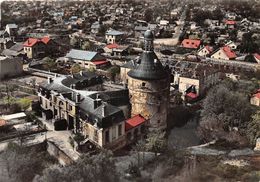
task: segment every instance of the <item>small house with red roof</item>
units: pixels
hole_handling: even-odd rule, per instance
[[[105,46],[104,50],[105,52],[110,54],[112,56],[116,56],[120,57],[122,56],[126,56],[128,53],[129,46],[119,45],[115,43],[113,44],[109,44],[106,46]]]
[[[226,60],[233,60],[237,58],[237,57],[235,53],[230,47],[226,46],[219,48],[216,52],[211,55],[211,58],[215,59]]]
[[[148,122],[142,115],[138,114],[139,115],[133,116],[134,117],[127,119],[125,123],[125,127],[126,139],[128,144],[136,141],[145,134],[147,122]]]
[[[59,46],[54,40],[47,36],[44,37],[40,39],[36,38],[28,38],[24,44],[23,43],[24,48],[24,52],[26,53],[28,58],[34,58],[43,57],[46,55],[53,55],[59,53]]]
[[[29,38],[24,42],[23,47],[24,45],[24,51],[26,54],[28,58],[37,58],[43,56],[45,54],[46,44],[39,39],[35,38]]]
[[[201,44],[201,40],[195,39],[184,39],[181,44],[182,47],[192,49],[199,49]]]
[[[254,53],[253,55],[256,62],[259,63],[260,63],[260,55],[258,53]]]
[[[260,106],[260,89],[258,89],[251,97],[250,101],[251,105]]]
[[[232,20],[226,20],[225,23],[227,28],[230,29],[234,29],[236,25],[236,21]]]
[[[207,45],[198,50],[197,54],[199,55],[197,56],[205,57],[209,55],[213,52],[213,47]]]

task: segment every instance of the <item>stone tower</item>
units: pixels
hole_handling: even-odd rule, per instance
[[[167,118],[169,103],[169,94],[170,88],[169,75],[162,65],[158,58],[154,52],[153,47],[153,41],[154,37],[151,30],[147,30],[144,35],[144,50],[140,58],[140,63],[135,66],[135,68],[128,72],[128,81],[129,95],[132,108],[131,113],[132,116],[139,114],[146,118],[150,120],[150,129],[165,129],[167,125]]]

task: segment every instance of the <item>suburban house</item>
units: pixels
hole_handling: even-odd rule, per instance
[[[26,40],[26,43],[25,41],[23,45],[24,47],[24,51],[26,54],[28,58],[33,58],[44,57],[44,56],[46,52],[46,44],[42,41],[39,39],[34,38],[30,38]]]
[[[225,46],[228,46],[230,49],[235,50],[237,49],[237,44],[236,44],[232,41],[230,41],[226,43]]]
[[[181,44],[182,47],[192,49],[199,49],[201,44],[201,40],[193,39],[184,39]]]
[[[102,25],[99,21],[94,22],[91,26],[91,33],[96,34],[98,34],[101,28],[101,24]]]
[[[251,96],[250,101],[251,104],[256,106],[260,106],[260,89],[258,89],[256,93],[255,93]]]
[[[1,56],[0,57],[0,80],[3,79],[10,77],[17,76],[23,73],[23,63],[21,59],[22,58],[12,58]]]
[[[3,52],[1,54],[8,57],[24,57],[25,53],[24,52],[24,48],[23,43],[17,43],[8,49],[3,50]]]
[[[0,50],[8,49],[15,44],[14,43],[11,39],[12,38],[0,38]]]
[[[175,79],[175,83],[179,84],[178,85],[179,91],[185,97],[189,97],[190,99],[194,99],[200,96],[205,94],[206,90],[208,89],[219,82],[220,74],[218,71],[206,65],[202,65],[196,64],[194,68],[192,66],[189,70],[181,71],[176,71],[174,79]]]
[[[101,55],[97,52],[87,51],[81,50],[71,49],[69,53],[65,56],[66,61],[70,61],[74,62],[78,64],[83,68],[92,68],[97,69],[110,65],[110,62],[106,60],[106,58]]]
[[[23,44],[24,46],[24,51],[27,55],[28,58],[35,58],[42,57],[46,55],[56,55],[63,51],[64,51],[62,46],[61,46],[55,41],[49,37],[48,36],[44,36],[44,37],[39,39],[37,38],[30,38]]]
[[[134,141],[143,135],[145,130],[146,124],[148,121],[140,115],[134,116],[128,120],[128,114],[121,109],[129,105],[128,90],[104,91],[99,92],[90,90],[88,86],[92,87],[101,82],[97,79],[93,77],[95,73],[82,72],[69,76],[64,76],[53,78],[49,78],[47,83],[40,85],[38,93],[40,106],[41,106],[43,118],[50,122],[54,125],[55,130],[70,130],[75,133],[79,133],[83,135],[85,139],[81,144],[86,142],[90,142],[98,148],[105,148],[113,150],[117,150]],[[87,84],[81,84],[81,87],[75,87],[75,82],[82,83],[82,81]],[[91,82],[91,78],[94,78]]]
[[[234,29],[236,25],[236,21],[232,20],[226,20],[225,23],[227,28],[230,29]]]
[[[213,51],[213,47],[207,45],[198,50],[197,55],[202,57],[206,57],[210,55]]]
[[[223,60],[233,60],[237,57],[235,53],[236,52],[233,52],[231,48],[227,46],[225,46],[220,48],[217,51],[211,55],[211,58]]]
[[[104,50],[107,54],[108,53],[112,56],[117,56],[119,57],[128,55],[128,52],[129,46],[119,45],[115,43],[114,44],[110,44],[106,46],[105,46]]]
[[[110,30],[106,32],[105,37],[108,44],[110,44],[119,43],[122,39],[124,35],[124,32],[122,32],[114,30]]]

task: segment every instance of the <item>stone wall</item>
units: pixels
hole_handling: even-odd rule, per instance
[[[128,86],[129,90],[129,94],[130,100],[132,107],[131,115],[134,116],[138,114],[140,114],[145,118],[150,120],[149,124],[151,128],[157,128],[164,129],[166,128],[166,124],[168,112],[169,102],[169,82],[167,79],[150,81],[139,80],[129,77]]]

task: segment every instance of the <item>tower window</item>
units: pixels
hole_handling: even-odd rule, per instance
[[[144,82],[142,82],[142,87],[145,87],[146,83]]]

